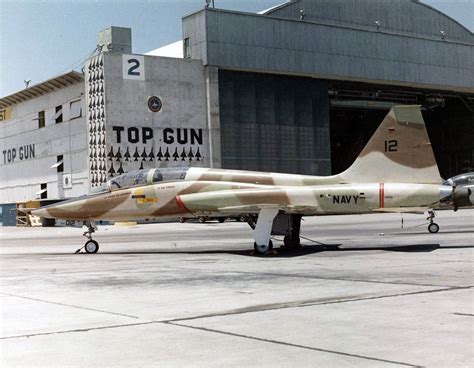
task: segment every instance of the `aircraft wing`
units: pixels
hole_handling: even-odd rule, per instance
[[[304,205],[292,203],[285,189],[272,187],[274,188],[216,191],[187,194],[177,196],[177,201],[185,208],[192,213],[199,212],[220,212],[228,214],[253,213],[258,213],[264,209],[277,209],[290,214],[303,214],[305,215],[316,214],[317,210],[317,203],[313,200],[312,204],[310,200],[305,201]]]
[[[238,214],[243,213],[257,213],[261,210],[267,208],[275,208],[285,212],[289,214],[313,214],[317,212],[317,206],[306,206],[286,205],[264,204],[256,204],[252,205],[232,206],[226,207],[222,207],[218,208],[219,211],[231,214],[232,213]]]
[[[403,213],[422,214],[432,208],[430,207],[394,207],[392,208],[382,208],[374,209],[373,212],[382,213]]]

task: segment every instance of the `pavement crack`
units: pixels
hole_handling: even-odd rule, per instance
[[[390,281],[370,280],[358,279],[354,278],[332,277],[319,276],[315,275],[296,274],[286,273],[264,272],[262,273],[245,271],[235,270],[231,270],[227,271],[218,271],[221,273],[225,272],[233,274],[241,274],[248,275],[265,276],[280,277],[295,278],[312,279],[317,280],[338,281],[349,282],[372,283],[377,284],[400,285],[405,286],[428,287],[439,287],[448,288],[455,287],[457,286],[446,285],[432,284],[414,283],[404,282]],[[185,270],[202,271],[202,268],[176,267],[177,268]]]
[[[422,367],[418,365],[403,362],[395,361],[373,357],[361,355],[342,352],[334,350],[320,348],[304,345],[297,344],[276,340],[241,334],[219,330],[203,327],[193,326],[172,322],[163,322],[170,325],[193,329],[202,331],[207,332],[220,334],[263,342],[310,350],[315,351],[333,354],[340,355],[347,357],[356,358],[367,360],[375,361],[385,363],[410,367]]]
[[[97,312],[120,316],[130,318],[138,319],[140,317],[119,313],[93,308],[84,307],[75,305],[57,302],[54,302],[46,300],[35,298],[18,295],[2,292],[0,292],[1,296],[2,295],[30,300],[45,303],[73,308],[92,311]]]
[[[10,336],[0,337],[0,340],[4,340],[22,338],[26,338],[51,335],[72,333],[79,332],[87,332],[92,331],[109,329],[127,327],[131,327],[151,324],[164,323],[161,321],[147,321],[145,322],[134,323],[126,324],[112,325],[95,327],[83,328],[67,330],[62,330],[47,332],[27,334]]]
[[[323,305],[334,304],[338,304],[381,299],[416,295],[449,291],[455,291],[473,288],[474,286],[469,286],[467,287],[460,287],[436,289],[410,292],[367,297],[351,298],[340,298],[336,300],[324,301],[319,300],[319,301],[306,300],[300,301],[287,302],[272,304],[256,305],[224,312],[188,317],[173,319],[164,322],[172,323],[207,318],[218,317],[268,311],[295,308],[300,308]]]

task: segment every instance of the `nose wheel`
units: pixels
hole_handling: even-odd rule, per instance
[[[428,211],[429,216],[427,218],[430,222],[428,226],[428,231],[431,233],[438,233],[439,229],[440,228],[438,224],[434,222],[435,212],[433,211]]]
[[[90,254],[94,254],[98,252],[99,248],[99,246],[98,242],[92,239],[92,235],[97,229],[97,227],[94,222],[89,222],[89,221],[85,223],[85,226],[87,226],[87,231],[85,231],[82,235],[88,239],[83,247],[79,248],[75,253],[80,253],[81,250],[84,249],[86,253]]]
[[[97,253],[99,249],[99,245],[97,241],[90,239],[85,243],[84,248],[86,252],[86,253],[93,254]]]

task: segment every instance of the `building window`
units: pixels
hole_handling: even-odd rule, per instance
[[[57,169],[57,173],[62,173],[64,170],[63,155],[58,155],[57,158],[57,162],[53,165],[51,167],[52,169],[55,168]]]
[[[187,38],[185,38],[183,44],[183,57],[186,58],[191,58],[190,44],[190,40],[189,37]]]
[[[76,100],[78,101],[72,101],[70,104],[70,119],[78,118],[82,116],[82,109],[81,100]]]
[[[63,122],[63,118],[62,105],[58,106],[56,106],[55,111],[56,112],[54,118],[54,119],[56,123],[60,123]]]
[[[39,113],[38,111],[38,128],[42,128],[45,127],[45,113],[44,111],[40,111]]]
[[[40,185],[40,189],[39,191],[35,193],[36,197],[42,199],[47,199],[47,183],[43,183]]]

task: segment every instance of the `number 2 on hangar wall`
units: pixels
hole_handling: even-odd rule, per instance
[[[145,80],[144,55],[134,55],[122,54],[123,75],[123,79]]]

